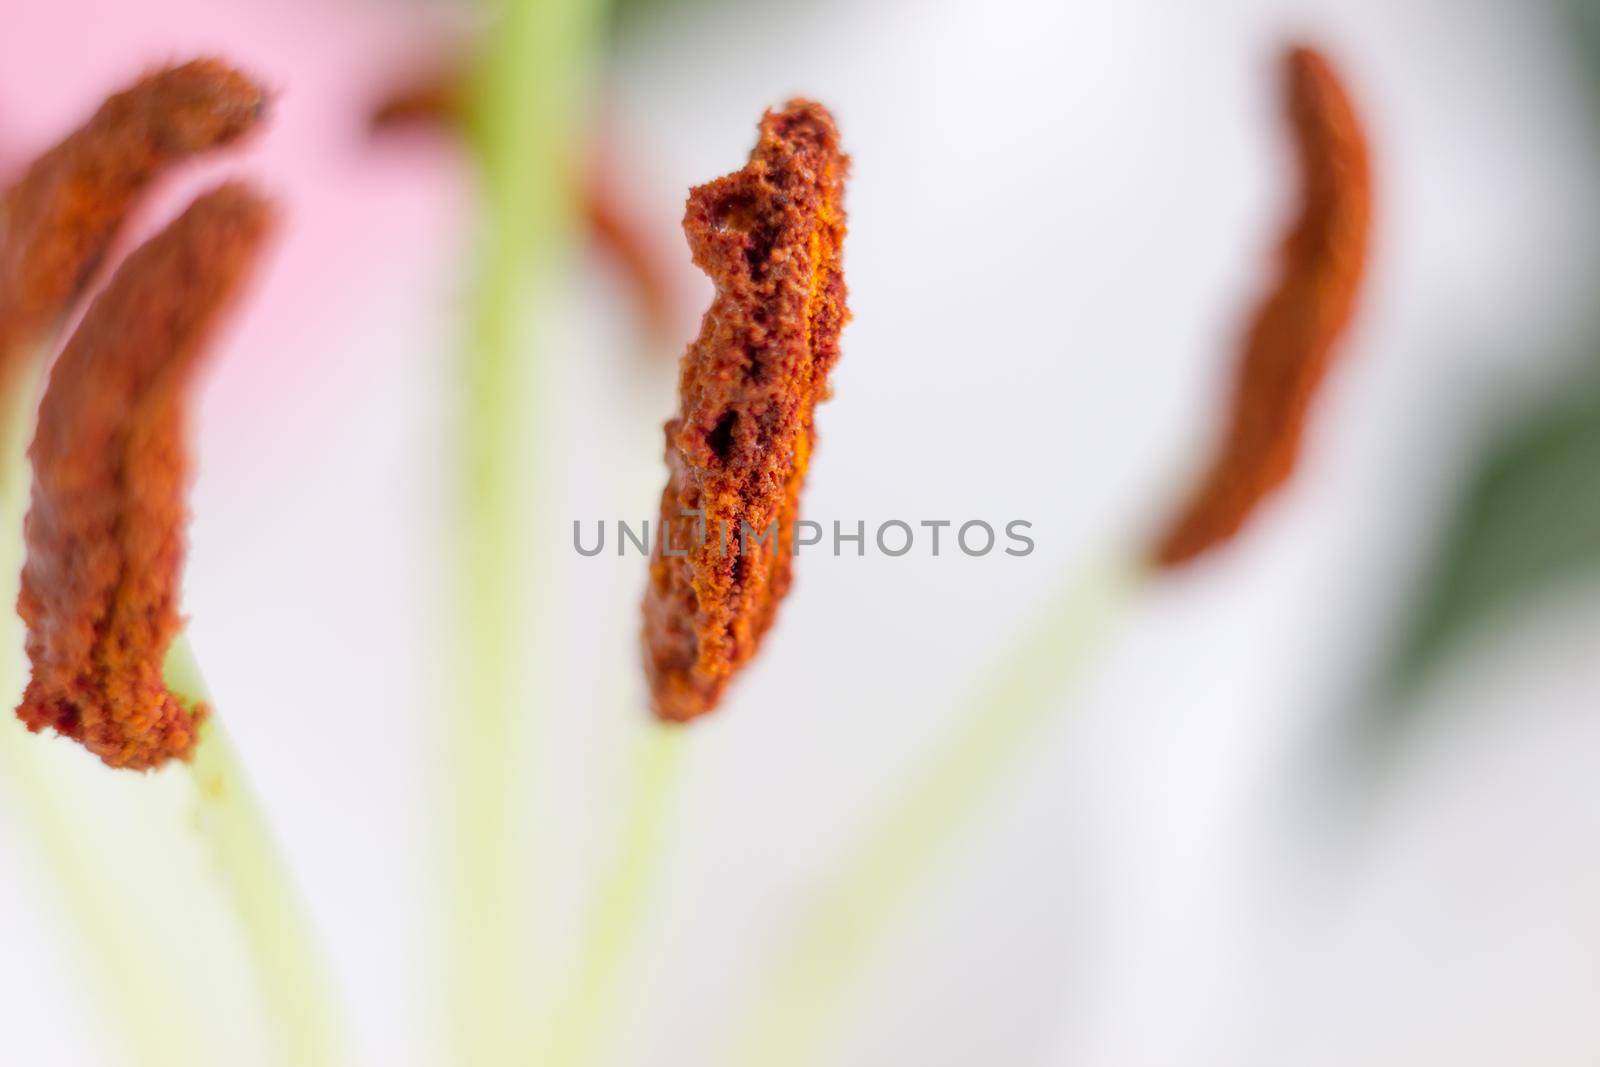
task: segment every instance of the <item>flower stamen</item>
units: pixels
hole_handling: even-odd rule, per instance
[[[1282,245],[1279,278],[1258,311],[1246,339],[1229,422],[1220,448],[1196,493],[1153,547],[1153,562],[1162,569],[1179,567],[1234,537],[1258,506],[1289,479],[1296,464],[1307,416],[1354,311],[1367,260],[1372,197],[1368,150],[1362,126],[1346,91],[1327,60],[1311,48],[1292,48],[1286,59],[1288,116],[1295,135],[1303,188],[1300,213]]]
[[[10,378],[21,362],[57,328],[83,289],[139,196],[165,169],[193,155],[234,142],[258,124],[267,106],[265,90],[221,61],[205,59],[155,72],[107,100],[85,125],[40,157],[0,198],[0,379]]]
[[[828,376],[839,355],[839,334],[848,317],[840,251],[846,230],[842,197],[848,166],[832,117],[820,104],[797,100],[762,118],[759,142],[744,169],[692,190],[684,223],[695,262],[716,284],[715,298],[681,364],[679,414],[665,426],[670,479],[660,503],[663,535],[689,510],[702,515],[705,534],[680,557],[656,552],[645,602],[646,663],[656,714],[666,720],[684,721],[714,710],[731,676],[754,655],[792,581],[792,554],[783,548],[798,516],[799,498],[815,439],[814,406],[828,395]],[[741,545],[746,528],[760,536],[776,524],[777,536]]]
[[[130,255],[94,301],[52,370],[29,455],[35,476],[25,531],[27,550],[18,609],[27,626],[32,677],[17,714],[33,732],[48,728],[80,742],[110,766],[149,769],[191,753],[206,709],[185,707],[162,681],[167,649],[182,626],[178,606],[187,517],[186,490],[190,467],[185,440],[185,415],[190,383],[224,312],[252,268],[272,221],[267,201],[241,184],[227,184],[200,198],[166,229]]]

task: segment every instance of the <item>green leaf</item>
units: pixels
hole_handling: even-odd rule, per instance
[[[650,32],[652,22],[665,19],[679,13],[690,13],[697,9],[738,6],[742,14],[760,6],[778,9],[780,0],[611,0],[610,9],[611,32],[615,35],[625,32]]]
[[[1591,95],[1600,101],[1600,0],[1563,0],[1562,5],[1566,10],[1566,21],[1570,29],[1570,41],[1579,53],[1591,86]]]
[[[1504,616],[1508,608],[1563,581],[1600,568],[1600,376],[1591,374],[1542,408],[1511,426],[1493,441],[1478,466],[1444,538],[1443,550],[1389,675],[1392,696],[1405,697],[1465,634]]]

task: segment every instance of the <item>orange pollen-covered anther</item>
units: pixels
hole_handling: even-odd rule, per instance
[[[32,676],[17,715],[35,732],[48,728],[80,742],[110,766],[149,769],[191,753],[205,708],[186,708],[163,684],[163,660],[181,624],[178,606],[187,517],[188,456],[185,441],[185,412],[190,383],[221,317],[246,278],[270,228],[272,213],[266,201],[242,185],[227,184],[199,199],[166,229],[129,256],[94,301],[51,372],[31,449],[33,488],[25,529],[27,552],[17,610],[25,621]]]
[[[679,414],[665,426],[669,480],[660,504],[663,544],[654,554],[644,608],[644,650],[655,713],[665,720],[684,721],[714,710],[733,674],[754,655],[792,581],[790,542],[814,437],[813,408],[828,395],[828,375],[839,355],[839,335],[848,316],[840,250],[846,230],[842,198],[848,168],[831,115],[819,104],[798,100],[764,116],[757,145],[746,168],[691,191],[684,223],[695,261],[714,281],[717,294],[681,364]]]
[[[1308,414],[1355,308],[1368,254],[1372,193],[1367,141],[1349,96],[1327,60],[1313,49],[1293,48],[1286,57],[1288,116],[1294,132],[1303,186],[1299,216],[1281,247],[1279,277],[1255,317],[1244,346],[1229,420],[1222,444],[1191,500],[1157,541],[1152,552],[1154,564],[1165,569],[1183,565],[1235,536],[1263,500],[1288,481],[1295,467]]]
[[[61,324],[143,190],[168,167],[200,152],[232,143],[259,123],[268,99],[262,88],[221,61],[204,59],[156,72],[106,100],[86,124],[35,161],[0,197],[0,379],[4,379]]]

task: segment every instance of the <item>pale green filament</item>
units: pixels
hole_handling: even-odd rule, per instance
[[[244,933],[286,1063],[298,1067],[335,1067],[349,1062],[338,1020],[336,985],[331,980],[322,949],[296,883],[284,863],[273,834],[244,769],[216,713],[201,726],[199,740],[187,767],[197,789],[198,829],[203,847],[215,866]],[[186,704],[212,703],[186,638],[180,637],[170,648],[164,671],[168,687]]]
[[[460,513],[454,552],[458,562],[454,665],[449,701],[437,708],[438,728],[448,735],[452,791],[449,801],[449,998],[451,1062],[477,1067],[525,1063],[530,1003],[524,917],[538,911],[537,898],[521,876],[522,827],[518,783],[530,761],[524,741],[530,704],[523,665],[533,651],[531,595],[538,589],[528,561],[536,550],[532,513],[538,457],[527,449],[537,399],[537,359],[522,335],[528,317],[549,310],[548,291],[558,277],[576,215],[574,185],[585,126],[586,81],[601,9],[593,0],[507,0],[485,38],[486,49],[471,87],[469,123],[480,171],[483,218],[458,433]]]
[[[659,873],[667,850],[672,812],[687,739],[682,727],[650,723],[648,735],[640,741],[632,778],[635,788],[624,823],[620,849],[613,866],[599,885],[580,947],[580,964],[556,1019],[549,1055],[542,1061],[554,1067],[597,1067],[607,1061],[615,1031],[605,1026],[623,994],[623,979],[651,904],[655,899]]]
[[[796,1067],[831,1062],[825,1048],[838,1027],[848,993],[898,913],[935,868],[938,860],[982,802],[999,787],[1017,757],[1048,721],[1074,672],[1083,666],[1116,609],[1125,602],[1142,570],[1126,562],[1095,572],[1089,582],[1061,599],[1046,616],[1024,633],[947,735],[928,752],[815,903],[769,986],[760,991],[752,1023],[737,1041],[727,1067]]]
[[[190,1023],[195,1001],[184,996],[191,984],[166,960],[142,948],[128,928],[139,920],[119,908],[115,879],[78,825],[69,791],[51,779],[39,755],[50,740],[33,735],[9,712],[24,685],[21,663],[10,643],[17,630],[8,620],[4,628],[7,646],[0,674],[8,702],[0,722],[0,766],[5,800],[25,821],[51,879],[49,885],[105,995],[115,1027],[129,1054],[143,1067],[211,1067],[215,1059],[204,1036]],[[9,573],[15,553],[3,552]]]

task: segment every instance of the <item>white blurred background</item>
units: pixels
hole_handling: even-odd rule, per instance
[[[864,974],[829,1063],[843,1065],[1593,1064],[1600,1055],[1600,717],[1595,716],[1600,589],[1575,587],[1524,607],[1515,627],[1477,634],[1425,691],[1417,728],[1369,789],[1346,790],[1331,767],[1433,551],[1442,519],[1485,431],[1563,377],[1583,337],[1600,274],[1598,117],[1561,6],[1521,0],[837,3],[700,3],[651,10],[626,26],[606,67],[603,93],[634,203],[686,274],[685,342],[708,292],[675,234],[686,188],[741,165],[762,109],[800,92],[832,107],[854,160],[846,266],[853,310],[805,501],[815,520],[1030,519],[1039,548],[1031,557],[804,556],[779,626],[720,714],[696,727],[671,862],[628,1008],[627,1062],[663,1067],[710,1063],[798,914],[885,790],[1043,604],[1093,561],[1137,546],[1210,443],[1242,321],[1260,291],[1295,189],[1277,91],[1279,49],[1305,39],[1334,57],[1370,125],[1378,182],[1378,249],[1366,299],[1291,489],[1225,554],[1142,592],[1003,792],[980,812]],[[187,605],[195,647],[329,941],[368,1064],[415,1064],[440,995],[431,957],[439,737],[472,721],[444,692],[449,406],[470,237],[467,169],[441,138],[368,143],[361,109],[454,18],[439,8],[316,0],[216,0],[130,5],[63,0],[11,10],[0,33],[0,146],[11,161],[37,150],[142,66],[199,49],[224,51],[283,89],[278,129],[228,172],[258,173],[285,201],[292,227],[256,302],[231,334],[202,398]],[[673,408],[673,355],[642,344],[614,273],[579,254],[556,315],[537,330],[548,399],[530,408],[544,452],[547,643],[528,652],[545,682],[527,759],[527,804],[559,815],[531,861],[557,934],[569,929],[613,838],[630,740],[645,713],[636,647],[643,560],[574,554],[571,521],[651,517],[663,475],[659,425]],[[114,1063],[115,1035],[18,811],[0,804],[0,1007],[8,1059],[61,1066]],[[82,810],[107,830],[185,816],[171,783],[107,776],[74,751],[56,762],[82,779]],[[200,983],[231,932],[214,902],[197,901],[152,934],[179,980]],[[115,855],[135,908],[193,856]],[[248,997],[201,1025],[251,1035]]]

